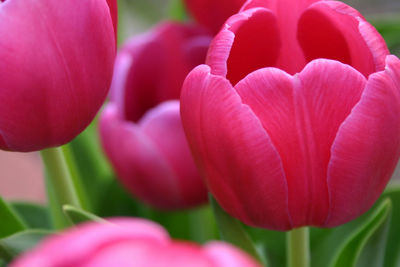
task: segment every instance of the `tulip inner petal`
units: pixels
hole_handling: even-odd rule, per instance
[[[377,70],[372,53],[360,31],[359,26],[361,18],[357,11],[342,3],[327,4],[323,2],[318,2],[306,10],[299,19],[297,37],[307,62],[320,58],[336,60],[352,66],[360,72],[366,77]]]
[[[260,68],[272,66],[275,66],[278,59],[280,47],[280,38],[276,18],[272,13],[264,9],[260,9],[255,12],[246,20],[239,21],[239,23],[232,25],[232,30],[235,34],[235,38],[227,63],[228,70],[227,79],[231,81],[232,85],[238,82],[248,74]]]

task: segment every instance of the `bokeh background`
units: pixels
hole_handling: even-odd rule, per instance
[[[40,158],[38,153],[19,153],[0,151],[0,195],[9,200],[16,200],[31,201],[39,203],[46,203],[45,188],[43,182],[43,169]],[[119,44],[122,44],[127,38],[145,31],[161,20],[171,18],[171,14],[172,6],[176,6],[180,0],[119,0]],[[356,8],[381,32],[393,54],[400,56],[400,0],[348,0],[343,2],[345,2]],[[90,140],[87,140],[90,146],[97,146],[97,150],[100,154],[99,157],[102,158],[100,168],[107,173],[112,171],[106,160],[102,157],[97,138],[93,135],[96,131],[95,124],[87,131],[91,132]],[[400,179],[400,167],[398,167],[392,179]],[[85,177],[87,180],[91,177]]]

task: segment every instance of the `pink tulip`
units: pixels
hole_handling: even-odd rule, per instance
[[[115,40],[112,17],[116,18],[116,0],[33,0],[8,0],[0,3],[0,128],[0,149],[19,151],[31,151],[64,144],[68,142],[81,132],[91,121],[105,99],[112,77],[112,70],[115,54]],[[110,12],[108,4],[113,7]]]
[[[120,179],[129,191],[142,200],[156,207],[163,209],[178,209],[189,208],[207,202],[207,190],[197,170],[191,155],[183,130],[180,115],[178,101],[170,101],[162,104],[148,111],[139,122],[135,123],[131,121],[124,120],[116,105],[112,103],[108,105],[102,114],[100,121],[100,131],[104,149],[112,163]]]
[[[185,3],[188,9],[198,23],[204,26],[210,30],[214,34],[218,32],[225,21],[228,18],[232,15],[238,12],[241,7],[247,0],[185,0]]]
[[[345,223],[359,216],[370,208],[382,192],[392,174],[400,155],[400,60],[394,56],[390,55],[382,38],[370,24],[355,10],[340,2],[332,1],[254,0],[247,2],[240,13],[231,17],[212,43],[207,60],[209,66],[201,65],[191,72],[184,84],[181,99],[181,112],[184,128],[194,155],[205,176],[209,188],[224,209],[247,224],[277,230],[286,230],[307,225],[331,227]]]
[[[187,74],[197,65],[204,63],[207,51],[211,38],[202,28],[192,25],[188,25],[172,22],[165,22],[155,27],[150,31],[139,36],[135,36],[124,44],[118,55],[116,60],[113,80],[111,90],[111,98],[123,111],[125,119],[136,121],[140,119],[147,110],[166,100],[179,99],[182,84]]]
[[[171,99],[178,99],[184,78],[191,69],[204,62],[207,49],[211,38],[197,27],[169,22],[160,25],[148,33],[130,40],[122,49],[117,58],[111,92],[112,100],[103,113],[100,120],[100,133],[104,149],[112,164],[119,178],[129,191],[142,200],[156,207],[163,209],[179,209],[188,208],[207,202],[207,190],[197,170],[191,155],[183,130],[181,123],[178,100],[162,102]]]
[[[185,267],[257,267],[261,266],[243,252],[228,244],[220,242],[211,242],[202,247],[193,243],[171,240],[166,231],[158,224],[142,219],[113,219],[110,224],[88,223],[81,225],[62,234],[52,236],[44,240],[35,248],[12,263],[10,267],[108,267],[112,266],[125,267],[162,267],[166,266]]]

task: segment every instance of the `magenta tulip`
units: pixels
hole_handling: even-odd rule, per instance
[[[185,3],[189,11],[193,16],[196,21],[210,30],[210,32],[214,34],[218,32],[225,21],[227,19],[232,15],[238,12],[241,7],[247,0],[185,0]]]
[[[205,61],[206,52],[211,38],[200,29],[195,26],[167,22],[160,25],[148,33],[130,40],[122,49],[117,58],[111,92],[111,102],[103,112],[100,121],[100,134],[104,149],[118,176],[127,189],[140,199],[160,209],[181,209],[193,207],[206,202],[207,198],[207,190],[197,170],[189,149],[182,127],[178,100],[169,100],[179,98],[181,88],[185,77],[191,69]]]
[[[129,219],[113,219],[110,224],[90,223],[79,226],[60,235],[55,235],[46,239],[35,248],[12,263],[10,267],[108,267],[112,266],[125,267],[162,267],[166,266],[183,267],[260,267],[258,263],[243,252],[228,244],[220,242],[211,242],[202,247],[193,243],[171,240],[166,231],[158,224],[142,219]]]
[[[138,121],[147,110],[166,100],[179,99],[182,84],[187,74],[196,66],[205,62],[206,53],[211,40],[211,37],[200,27],[192,25],[188,25],[172,22],[164,22],[154,28],[150,31],[139,36],[136,36],[129,40],[123,46],[119,52],[116,60],[113,80],[111,90],[111,98],[123,110],[124,116],[127,120]]]
[[[0,3],[0,135],[0,149],[16,151],[32,151],[65,144],[81,132],[91,121],[105,99],[111,81],[115,54],[115,40],[112,16],[116,20],[116,0],[39,0],[8,0]]]
[[[104,149],[112,163],[120,179],[127,189],[140,199],[160,209],[178,209],[189,208],[207,202],[207,190],[197,170],[191,155],[183,130],[180,115],[178,101],[166,102],[147,112],[138,123],[125,120],[115,104],[110,103],[102,114],[100,122],[100,131]]]
[[[194,155],[205,176],[210,189],[225,210],[247,224],[277,230],[285,230],[308,225],[323,227],[333,227],[347,222],[357,217],[369,209],[381,194],[392,174],[400,155],[400,60],[394,56],[390,55],[382,38],[376,31],[357,11],[342,3],[335,1],[254,0],[247,2],[240,13],[231,17],[212,43],[206,65],[199,66],[186,78],[181,97],[181,112],[184,128]]]

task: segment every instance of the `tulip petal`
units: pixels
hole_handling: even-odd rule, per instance
[[[147,110],[166,100],[178,99],[183,81],[191,69],[200,64],[204,63],[207,49],[211,40],[210,36],[206,34],[205,30],[195,25],[188,25],[172,22],[164,22],[149,32],[133,38],[124,45],[119,54],[115,66],[115,71],[111,90],[113,99],[123,111],[124,118],[131,121],[136,122],[142,117]],[[173,68],[169,66],[173,63]]]
[[[359,71],[366,77],[375,72],[383,69],[385,58],[389,53],[383,39],[378,33],[357,11],[343,3],[338,1],[319,1],[308,8],[302,15],[299,20],[298,31],[298,40],[302,48],[307,61],[319,58],[333,59],[352,66]]]
[[[199,24],[203,25],[209,29],[212,34],[217,33],[221,27],[228,17],[238,12],[242,4],[247,0],[220,0],[216,1],[212,0],[185,0],[186,5],[191,13]]]
[[[331,227],[344,223],[359,216],[370,208],[382,192],[393,172],[400,155],[400,61],[394,56],[388,56],[386,71],[379,72],[370,76],[360,102],[355,107],[347,119],[341,125],[331,149],[331,158],[328,170],[328,185],[330,196],[330,215],[326,222],[326,226]]]
[[[204,249],[209,258],[213,259],[214,265],[212,266],[219,267],[224,267],[228,266],[231,267],[248,267],[252,266],[253,267],[260,266],[256,261],[243,252],[229,244],[220,242],[211,242],[206,245]]]
[[[209,55],[207,62],[211,67],[213,74],[222,75],[226,75],[228,80],[234,85],[249,73],[259,68],[273,66],[276,64],[279,55],[280,45],[280,38],[275,15],[267,9],[252,9],[231,17],[227,22],[224,29],[217,35],[210,47]]]
[[[113,104],[109,104],[102,114],[100,121],[100,131],[102,143],[106,153],[113,164],[120,179],[135,195],[153,205],[162,208],[174,208],[182,202],[174,171],[151,139],[135,124],[122,120],[121,116]]]
[[[204,171],[209,188],[223,208],[228,212],[248,224],[283,230],[289,229],[291,225],[287,203],[287,187],[280,157],[265,131],[257,118],[247,106],[243,105],[240,98],[228,81],[222,77],[210,74],[210,68],[205,65],[201,65],[191,72],[185,81],[181,97],[181,114],[184,128],[197,164]],[[258,206],[262,203],[263,207]]]
[[[53,236],[45,240],[36,248],[12,264],[13,267],[40,266],[78,266],[104,247],[115,242],[120,242],[132,240],[140,240],[147,243],[159,246],[170,242],[168,234],[162,227],[155,223],[141,219],[113,219],[110,224],[96,224],[92,223],[83,225],[78,228],[75,228],[62,235]]]
[[[0,148],[21,151],[30,151],[65,144],[79,133],[91,122],[104,100],[110,84],[115,53],[115,40],[112,22],[106,1],[88,0],[77,1],[33,0],[12,0],[0,4],[0,111],[0,128],[2,137],[7,146]]]
[[[198,172],[191,154],[189,148],[183,129],[180,114],[179,101],[169,101],[163,103],[155,108],[146,113],[144,117],[137,123],[144,134],[156,145],[158,150],[162,155],[174,172],[177,179],[176,183],[180,194],[182,198],[182,203],[190,207],[206,202],[207,198],[207,191],[204,183]]]
[[[268,68],[257,71],[251,74],[235,86],[245,105],[246,103],[258,117],[279,153],[283,163],[289,190],[289,208],[294,227],[306,225],[319,225],[327,219],[329,205],[326,176],[330,153],[330,148],[340,125],[360,98],[365,82],[365,78],[352,68],[339,62],[327,60],[316,60],[307,65],[301,73],[293,77],[276,68]]]
[[[118,22],[118,9],[117,0],[107,0],[107,3],[109,7],[110,13],[111,18],[112,18],[115,35],[115,42],[117,42],[117,38]]]

